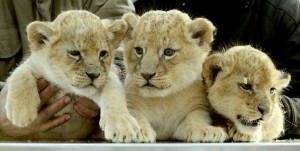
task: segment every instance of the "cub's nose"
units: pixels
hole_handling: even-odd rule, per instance
[[[144,79],[148,81],[149,80],[155,75],[155,73],[151,74],[152,73],[143,73],[141,74]]]
[[[98,77],[101,75],[98,73],[90,73],[86,72],[86,74],[92,81]]]
[[[269,112],[269,108],[268,108],[264,106],[258,106],[258,111],[263,115],[270,113]]]

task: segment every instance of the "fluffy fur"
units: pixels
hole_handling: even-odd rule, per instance
[[[220,120],[225,120],[230,138],[235,141],[252,141],[271,140],[279,137],[283,130],[284,121],[283,112],[281,108],[280,98],[282,89],[288,86],[291,76],[287,73],[277,70],[271,59],[266,54],[259,50],[248,45],[246,46],[236,46],[229,49],[223,53],[216,53],[208,57],[204,63],[203,71],[203,75],[208,94],[208,98],[214,110],[224,117]]]
[[[7,102],[5,106],[8,119],[15,125],[21,127],[26,127],[37,118],[40,102],[39,94],[37,89],[36,80],[40,78],[44,78],[61,89],[61,91],[47,103],[51,103],[64,94],[69,93],[84,96],[93,100],[101,107],[101,113],[100,126],[104,132],[106,139],[115,142],[131,142],[140,141],[141,137],[139,132],[140,127],[135,119],[129,114],[126,103],[125,93],[122,85],[118,78],[117,74],[110,70],[114,54],[114,50],[118,47],[127,29],[127,24],[122,20],[117,20],[113,22],[108,20],[101,20],[95,15],[86,11],[77,10],[79,11],[67,11],[62,13],[52,22],[44,22],[36,21],[29,24],[27,28],[27,32],[31,50],[31,54],[11,75],[8,80],[8,89]],[[73,102],[57,114],[58,116],[66,112],[70,113],[72,117],[67,123],[50,131],[36,135],[32,139],[59,140],[82,139],[89,135],[97,124],[83,118],[73,111]]]
[[[201,77],[202,65],[204,59],[211,50],[210,45],[213,40],[214,25],[208,20],[204,18],[197,18],[193,20],[185,13],[175,10],[169,11],[151,11],[147,12],[141,16],[137,16],[133,14],[126,14],[123,18],[128,24],[129,29],[124,39],[125,49],[124,57],[127,74],[125,81],[125,89],[127,96],[128,106],[132,114],[138,121],[142,128],[142,132],[148,142],[153,142],[156,140],[168,140],[173,139],[192,142],[223,142],[227,136],[226,132],[221,128],[212,126],[208,111],[208,102],[204,94]]]

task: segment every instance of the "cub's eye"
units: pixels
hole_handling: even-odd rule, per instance
[[[108,54],[109,53],[105,50],[102,50],[99,55],[100,58],[103,58],[107,56]]]
[[[168,48],[164,50],[164,54],[165,56],[170,57],[174,55],[175,54],[175,50]]]
[[[68,56],[76,60],[80,60],[82,56],[81,55],[80,51],[76,50],[71,50],[73,51],[68,51]]]
[[[276,88],[272,88],[274,87],[270,88],[270,94],[272,95],[276,92]]]
[[[249,84],[240,83],[239,86],[242,90],[249,92],[250,92],[254,89],[252,89],[252,86],[253,85]]]
[[[138,57],[141,57],[144,53],[144,52],[143,48],[139,47],[135,47],[135,52]]]
[[[68,53],[73,56],[80,56],[80,51],[76,50],[71,50],[73,51],[69,51]]]

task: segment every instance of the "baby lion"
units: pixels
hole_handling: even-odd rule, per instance
[[[249,46],[235,46],[223,53],[216,53],[208,57],[204,63],[203,71],[203,75],[208,94],[208,98],[212,106],[216,113],[221,115],[226,121],[229,137],[235,141],[266,141],[278,138],[283,131],[284,119],[280,101],[281,91],[288,86],[290,79],[290,75],[281,71],[277,70],[271,59],[264,53],[248,45]]]
[[[114,142],[133,142],[143,138],[140,136],[140,127],[135,119],[129,113],[126,103],[125,93],[121,83],[118,78],[117,74],[110,70],[114,54],[114,50],[118,47],[127,29],[127,24],[122,20],[118,20],[111,22],[105,20],[101,20],[95,15],[86,11],[77,10],[79,11],[67,11],[62,13],[52,22],[44,22],[36,21],[29,24],[27,28],[27,32],[32,54],[18,67],[14,71],[8,79],[8,89],[7,102],[5,106],[8,119],[15,125],[21,127],[26,127],[37,118],[40,102],[39,96],[36,83],[36,79],[43,78],[56,85],[62,90],[48,103],[50,103],[65,94],[68,93],[84,96],[93,100],[101,107],[101,113],[100,126],[105,134],[105,138]],[[48,132],[39,134],[30,139],[61,140],[78,139],[82,139],[89,135],[94,128],[94,124],[90,122],[89,123],[74,112],[71,104],[58,114],[59,115],[68,112],[73,116],[67,123]]]
[[[124,39],[125,47],[125,53],[124,57],[127,74],[125,81],[125,89],[127,96],[128,106],[132,114],[138,121],[141,126],[143,135],[145,136],[148,142],[153,142],[156,140],[166,140],[173,139],[192,142],[223,142],[227,137],[226,131],[219,127],[215,127],[211,125],[211,119],[209,115],[208,108],[209,104],[203,90],[201,74],[203,61],[210,51],[210,45],[213,40],[213,33],[216,29],[211,22],[204,18],[197,18],[193,20],[186,14],[176,10],[169,11],[151,11],[147,12],[140,17],[133,14],[126,14],[123,18],[128,23],[129,29]]]

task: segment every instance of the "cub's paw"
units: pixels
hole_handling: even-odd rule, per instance
[[[199,127],[193,126],[195,127],[191,127],[186,131],[186,135],[187,141],[192,142],[224,142],[228,137],[228,135],[223,128],[219,127],[208,126],[206,127],[200,126],[202,127],[197,126]]]
[[[18,101],[15,101],[7,99],[7,102],[5,106],[6,110],[6,115],[9,120],[16,126],[21,127],[26,127],[34,121],[38,116],[38,110],[34,105],[30,104],[22,103]]]
[[[105,138],[106,140],[110,140],[113,142],[119,143],[123,142],[127,143],[132,142],[137,142],[139,137],[142,137],[140,132],[142,130],[141,129],[135,118],[128,114],[117,114],[112,115],[103,115],[100,120],[100,126],[101,128],[104,132]]]
[[[244,142],[256,142],[260,140],[259,136],[255,134],[245,134],[240,132],[233,126],[229,126],[228,129],[228,134],[231,140],[232,139],[233,141]]]
[[[142,143],[154,143],[156,140],[156,133],[152,128],[151,126],[142,126],[142,127],[138,135],[138,139],[137,142]]]

